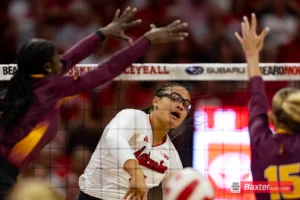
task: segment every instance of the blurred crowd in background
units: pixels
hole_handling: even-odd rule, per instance
[[[265,42],[265,46],[261,55],[261,62],[299,62],[300,54],[300,0],[295,0],[1,0],[0,7],[0,64],[6,64],[15,63],[17,51],[21,44],[30,39],[36,37],[51,40],[58,48],[61,53],[65,51],[81,39],[109,23],[113,18],[115,11],[119,8],[123,9],[129,6],[138,8],[137,18],[143,19],[143,24],[127,33],[135,39],[144,34],[149,28],[150,23],[160,26],[165,25],[178,18],[188,23],[189,39],[181,44],[154,46],[139,62],[145,63],[240,63],[244,62],[242,51],[234,36],[235,31],[240,31],[241,20],[244,15],[250,16],[252,12],[256,13],[259,21],[259,30],[268,25],[271,31]],[[75,97],[62,107],[62,114],[61,127],[54,141],[45,147],[39,159],[30,167],[22,173],[21,178],[33,176],[40,179],[50,181],[52,185],[68,199],[73,199],[78,191],[78,177],[83,171],[89,159],[101,136],[102,130],[119,110],[125,108],[144,108],[151,103],[151,98],[155,89],[161,82],[110,82],[97,89]],[[247,105],[248,96],[245,92],[246,83],[230,81],[225,82],[219,81],[191,82],[183,82],[191,91],[194,107],[202,103],[206,98],[211,103]],[[191,141],[193,117],[191,113],[184,126],[171,135],[177,137],[174,141],[183,160],[184,166],[190,166],[192,146]],[[81,63],[84,64],[94,64],[99,63],[107,58],[119,49],[127,46],[126,42],[108,40],[100,46],[96,52]],[[266,84],[271,94],[279,88],[296,82],[275,82]]]

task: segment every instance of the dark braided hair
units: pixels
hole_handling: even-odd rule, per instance
[[[169,82],[165,84],[164,84],[159,88],[155,91],[154,96],[154,97],[163,92],[171,88],[176,87],[181,87],[185,88],[184,86],[176,82]],[[154,110],[153,105],[152,105],[142,110],[146,113],[149,114],[153,111],[153,108]]]
[[[21,46],[19,50],[17,59],[18,69],[16,73],[12,78],[9,83],[7,91],[3,99],[0,104],[0,126],[5,129],[10,128],[16,123],[17,123],[19,119],[25,115],[28,109],[32,102],[33,96],[33,89],[31,85],[31,74],[45,74],[44,66],[47,62],[51,62],[53,56],[55,52],[55,46],[51,43],[45,40],[41,39],[32,39]]]

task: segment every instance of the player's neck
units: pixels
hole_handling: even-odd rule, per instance
[[[169,129],[169,127],[165,126],[158,120],[156,120],[155,116],[154,118],[152,113],[151,115],[150,113],[149,118],[152,129],[153,140],[152,145],[155,146],[159,145],[165,142],[167,135],[167,133]]]

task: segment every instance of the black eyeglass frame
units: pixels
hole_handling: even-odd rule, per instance
[[[180,94],[176,92],[171,92],[173,93],[159,93],[154,96],[161,97],[167,97],[174,101],[174,102],[178,102],[183,104],[184,108],[189,112],[191,110],[192,106],[191,102],[187,99],[184,99]],[[174,98],[173,97],[174,94],[178,96],[180,99],[179,101]],[[186,108],[185,103],[186,102],[188,102],[188,106]]]

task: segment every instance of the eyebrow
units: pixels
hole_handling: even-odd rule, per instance
[[[188,100],[191,104],[191,100],[187,98],[184,98],[180,93],[176,92],[172,92],[170,93],[175,93],[179,95],[186,100]]]

